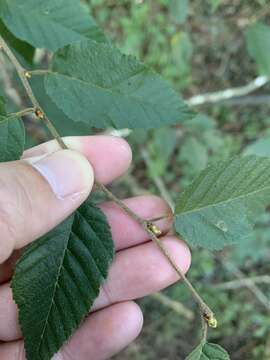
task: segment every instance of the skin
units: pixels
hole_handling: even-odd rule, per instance
[[[126,172],[131,162],[131,151],[128,144],[122,139],[109,136],[88,136],[63,139],[71,150],[58,150],[58,146],[54,141],[46,143],[25,152],[22,160],[14,162],[0,164],[0,227],[1,231],[0,246],[0,360],[24,360],[25,356],[22,337],[18,323],[18,313],[12,295],[9,283],[14,265],[23,247],[50,230],[70,214],[87,198],[93,187],[94,178],[107,185]],[[165,288],[178,280],[177,275],[157,248],[149,239],[141,227],[113,203],[107,202],[100,204],[110,223],[117,253],[110,270],[109,276],[102,288],[100,294],[87,318],[73,336],[54,357],[54,360],[98,360],[107,359],[120,351],[136,338],[142,329],[143,317],[141,310],[134,300]],[[157,222],[163,233],[162,240],[180,268],[186,273],[190,265],[190,252],[186,245],[173,234],[168,235],[172,222],[168,219]],[[155,218],[170,213],[168,205],[158,197],[149,195],[125,199],[128,206],[145,219]],[[53,161],[54,165],[59,163],[58,183],[53,182],[54,192],[50,180],[45,179],[33,158],[47,153],[45,160],[46,166]],[[76,196],[59,197],[54,191],[63,185],[76,190]]]

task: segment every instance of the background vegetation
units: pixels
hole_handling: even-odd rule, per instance
[[[119,46],[126,52],[134,54],[152,66],[172,83],[187,100],[193,95],[246,85],[258,75],[257,66],[248,53],[246,37],[248,26],[258,21],[269,21],[270,7],[268,1],[171,1],[167,0],[151,1],[106,1],[97,0],[92,2],[96,19]],[[209,161],[225,158],[244,151],[263,151],[270,156],[270,123],[269,86],[265,86],[261,91],[229,101],[203,105],[197,109],[203,113],[185,127],[176,127],[130,135],[127,139],[133,143],[134,165],[130,175],[118,185],[121,193],[125,184],[127,193],[148,190],[167,197],[166,190],[174,197],[179,191],[179,177],[184,187]],[[214,256],[207,251],[193,250],[193,263],[189,276],[219,316],[220,327],[211,333],[213,339],[229,350],[232,359],[270,359],[270,326],[269,307],[270,291],[269,282],[256,284],[253,280],[248,286],[241,280],[269,274],[270,243],[269,214],[265,214],[258,224],[253,241],[246,246],[245,250],[234,247]],[[194,322],[179,314],[169,307],[161,304],[160,299],[150,297],[140,301],[144,308],[145,326],[140,338],[116,359],[141,359],[142,360],[167,359],[181,359],[190,351],[197,340],[198,335],[194,329]],[[195,312],[189,295],[183,286],[177,284],[163,293],[173,300],[182,302],[184,306]],[[234,288],[226,287],[231,280],[235,281]],[[267,302],[261,301],[260,291],[264,294]]]
[[[259,22],[270,25],[270,6],[268,0],[147,0],[128,1],[92,0],[84,3],[91,6],[92,13],[107,35],[125,52],[136,55],[168,79],[189,103],[195,103],[193,96],[247,85],[262,73],[270,76],[270,28],[260,28]],[[126,137],[133,147],[134,163],[128,175],[113,184],[114,193],[122,197],[151,192],[162,196],[172,204],[177,194],[207,163],[242,153],[254,153],[270,156],[270,86],[266,80],[266,85],[243,96],[234,96],[228,100],[222,100],[222,94],[212,103],[206,102],[194,108],[201,113],[185,125],[151,131],[124,131],[116,133]],[[193,249],[193,264],[189,274],[190,279],[217,314],[220,326],[210,333],[210,338],[225,347],[230,353],[233,360],[270,360],[270,246],[270,213],[266,212],[258,221],[253,238],[242,248],[232,247],[214,255],[199,249]],[[145,321],[144,329],[138,340],[115,358],[134,360],[167,360],[183,359],[197,343],[200,319],[196,316],[196,308],[184,286],[179,284],[168,289],[161,295],[155,295],[139,301],[143,308]],[[80,128],[67,125],[62,114],[49,102],[38,79],[33,79],[33,84],[41,101],[50,107],[51,115],[62,134],[78,133]],[[9,92],[10,98],[17,99],[17,105],[24,100],[14,90],[18,85],[7,63],[1,58],[1,66],[6,70],[1,76],[2,86],[0,91]],[[29,146],[46,138],[44,132],[27,117],[26,124],[32,135],[28,140]],[[48,54],[41,51],[35,56],[35,63],[47,64]],[[257,26],[255,32],[249,33],[251,26]],[[81,125],[82,132],[86,125]]]

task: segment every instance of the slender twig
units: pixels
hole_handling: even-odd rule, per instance
[[[270,300],[258,287],[255,283],[246,283],[246,287],[251,291],[263,306],[269,311],[270,311]],[[220,257],[220,259],[226,269],[231,272],[240,280],[242,280],[245,276],[241,270],[237,268],[234,264],[227,260]]]
[[[22,108],[25,106],[24,99],[15,86],[14,87],[12,74],[13,68],[11,68],[12,63],[7,63],[4,52],[0,52],[0,65],[1,73],[4,89],[7,96],[18,108]],[[35,114],[30,112],[27,114],[23,114],[27,116],[24,122],[28,132],[32,138],[39,142],[42,142],[46,140],[47,135],[43,128],[36,123]]]
[[[145,225],[147,222],[147,221],[143,219],[132,211],[128,206],[119,199],[112,193],[101,183],[96,181],[96,184],[98,188],[106,194],[108,198],[114,202],[131,217],[138,223],[142,226],[145,227]]]
[[[7,56],[10,60],[14,66],[21,81],[31,102],[35,108],[35,112],[38,118],[42,119],[45,124],[53,136],[57,141],[62,148],[66,149],[67,147],[55,128],[46,115],[36,98],[29,83],[28,78],[31,76],[27,70],[23,68],[1,35],[0,36],[0,48],[2,48]]]
[[[149,234],[151,239],[153,240],[160,249],[171,265],[182,279],[183,279],[185,283],[199,304],[201,309],[202,314],[207,321],[209,326],[214,328],[217,326],[217,322],[211,309],[205,303],[200,297],[196,299],[198,294],[193,286],[181,271],[175,264],[161,241],[155,236]],[[165,185],[161,177],[155,175],[154,179],[153,179],[161,195],[170,205],[173,210],[175,205],[170,195],[167,190]],[[147,167],[149,167],[151,159],[149,154],[147,150],[143,148],[142,153],[143,159]]]
[[[21,117],[31,113],[34,113],[35,112],[35,108],[26,108],[22,110],[14,113],[10,113],[9,112],[8,117]]]
[[[214,318],[213,313],[206,304],[202,301],[202,303],[196,299],[194,300],[199,303],[201,310],[201,314],[205,314],[208,325],[210,322],[211,327],[216,327],[216,319]],[[148,220],[148,223],[153,223],[157,221],[165,219],[170,217],[172,215],[164,215]],[[158,247],[162,246],[162,242],[157,238],[158,239],[155,239],[150,236],[152,241],[156,243]],[[178,269],[177,271],[172,263],[172,266],[181,278],[185,281],[189,282],[189,281],[185,276],[184,274],[179,275]],[[193,297],[194,298],[193,290],[194,290],[196,294],[196,291],[193,287],[192,291],[189,286],[189,285],[185,283],[187,287],[191,290]],[[160,248],[162,252],[166,257],[167,253],[166,249],[162,249]],[[168,259],[169,263],[171,263],[171,259]],[[165,183],[164,185],[164,189],[166,189]],[[161,178],[160,181],[164,181]],[[148,164],[145,165],[149,165],[149,162]],[[144,151],[147,152],[147,150]]]
[[[202,318],[202,342],[205,343],[207,339],[208,332],[208,328],[204,320],[204,318]]]
[[[207,93],[194,96],[186,100],[186,103],[191,106],[196,106],[201,105],[207,103],[214,103],[230,99],[235,97],[239,97],[247,95],[251,93],[268,83],[270,79],[269,76],[263,75],[257,77],[246,85],[240,87],[230,88],[220,91],[211,93]]]
[[[213,319],[215,320],[213,312],[202,299],[193,286],[186,277],[182,270],[181,270],[168,252],[162,241],[158,238],[162,233],[157,226],[147,220],[143,219],[135,213],[111,192],[101,183],[96,181],[95,184],[99,188],[107,195],[107,197],[113,201],[132,218],[145,229],[151,239],[159,248],[173,268],[189,289],[194,299],[198,304],[201,310],[201,314],[209,325],[210,327]],[[66,145],[56,129],[46,115],[36,98],[33,92],[28,80],[31,76],[31,72],[23,68],[3,38],[0,35],[0,48],[2,48],[14,66],[29,98],[35,109],[36,116],[45,124],[52,135],[57,141],[59,145],[62,149],[67,149]]]
[[[46,69],[40,69],[36,70],[29,70],[28,72],[28,76],[42,75],[46,75],[46,74],[50,73],[50,71]]]
[[[262,93],[262,94],[247,95],[247,96],[242,97],[238,97],[232,98],[228,100],[220,101],[220,104],[228,106],[235,105],[243,106],[248,105],[249,107],[252,106],[257,106],[261,104],[264,104],[269,107],[270,101],[270,96],[267,94]]]
[[[266,284],[270,285],[270,276],[268,275],[260,275],[262,276],[244,277],[238,280],[234,280],[221,283],[212,286],[216,289],[223,290],[233,290],[238,289],[243,287],[247,287],[253,284]]]
[[[208,306],[202,299],[188,279],[186,277],[182,270],[181,270],[172,258],[167,249],[164,245],[162,241],[149,229],[149,225],[145,224],[143,226],[144,228],[147,232],[151,240],[157,245],[172,267],[183,281],[184,281],[185,284],[189,289],[192,294],[193,298],[195,299],[199,306],[201,310],[201,312],[204,318],[211,327],[213,319],[215,322],[214,314],[210,308]]]

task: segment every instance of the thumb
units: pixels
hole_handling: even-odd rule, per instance
[[[26,245],[52,229],[61,222],[77,208],[88,196],[93,186],[94,180],[93,170],[89,162],[84,156],[77,152],[69,150],[63,150],[50,154],[44,155],[40,157],[30,158],[18,161],[0,164],[0,229],[1,233],[0,242],[0,263],[6,260],[11,254],[13,250],[18,249]]]

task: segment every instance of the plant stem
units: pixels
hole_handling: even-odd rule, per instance
[[[50,73],[50,71],[46,69],[39,69],[37,70],[32,70],[28,71],[28,73],[30,76],[35,75],[45,75],[49,73]]]
[[[200,308],[201,312],[207,323],[210,320],[214,318],[213,312],[203,300],[192,285],[183,272],[172,258],[168,251],[161,240],[156,236],[155,231],[153,231],[153,223],[149,221],[145,220],[140,217],[129,208],[102,184],[96,181],[96,185],[106,194],[109,199],[113,201],[121,208],[133,218],[136,222],[140,224],[148,234],[150,238],[159,248],[170,264],[189,289],[194,299],[198,304]]]
[[[35,108],[31,107],[33,108],[26,108],[20,111],[13,113],[8,113],[8,117],[21,117],[31,113],[34,113],[35,112]]]
[[[148,227],[144,225],[144,229],[148,232],[150,239],[157,245],[172,267],[176,272],[188,288],[190,291],[194,299],[198,304],[200,308],[202,314],[207,323],[209,319],[213,319],[214,315],[212,311],[197,292],[193,286],[187,278],[183,272],[178,266],[172,258],[168,251],[161,240],[151,231],[149,231]]]
[[[101,183],[96,181],[95,184],[99,188],[106,194],[108,198],[114,202],[133,219],[144,228],[144,229],[148,234],[151,240],[156,244],[173,268],[189,289],[194,299],[198,304],[201,310],[201,314],[207,323],[210,325],[209,321],[215,319],[212,311],[200,296],[173,259],[162,242],[158,237],[162,234],[161,230],[151,222],[142,218],[135,213],[111,192]],[[57,141],[59,145],[62,149],[69,149],[66,145],[56,129],[46,115],[35,96],[28,80],[33,73],[23,68],[3,38],[0,35],[0,48],[2,48],[14,66],[29,98],[34,107],[36,116],[44,123],[52,135]],[[40,71],[33,72],[40,75]]]
[[[2,48],[7,56],[10,60],[14,66],[21,81],[31,102],[35,109],[35,112],[38,118],[42,119],[54,138],[55,138],[61,147],[65,149],[67,148],[54,126],[50,121],[42,109],[33,92],[28,80],[29,76],[31,77],[30,73],[25,69],[21,65],[0,34],[0,48]]]
[[[128,207],[110,191],[101,183],[97,181],[95,181],[95,183],[99,189],[105,193],[108,198],[114,202],[122,209],[131,217],[138,223],[143,226],[145,226],[144,225],[146,221],[144,220],[135,213]]]
[[[204,342],[205,343],[207,339],[208,331],[208,327],[206,323],[204,318],[202,316],[202,342]]]
[[[249,94],[255,91],[265,85],[270,81],[270,77],[265,75],[261,75],[252,80],[251,82],[246,85],[239,87],[233,88],[229,88],[224,90],[211,93],[207,93],[194,96],[186,100],[186,103],[191,106],[196,106],[208,103],[215,103],[237,97],[241,97]]]

